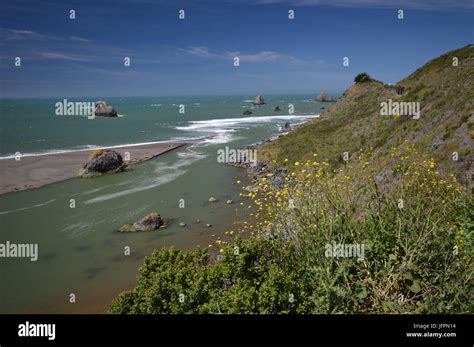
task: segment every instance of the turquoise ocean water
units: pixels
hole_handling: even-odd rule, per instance
[[[167,141],[182,141],[188,139],[202,139],[192,146],[176,150],[149,161],[134,166],[128,171],[95,179],[72,179],[29,191],[0,195],[0,243],[38,243],[39,257],[36,262],[18,258],[0,258],[0,313],[46,312],[75,313],[101,312],[107,308],[112,298],[135,285],[137,270],[145,256],[162,247],[173,246],[183,249],[192,249],[199,245],[204,247],[229,230],[242,214],[239,210],[239,187],[233,183],[238,179],[245,182],[246,178],[242,170],[217,162],[217,150],[227,147],[235,149],[270,137],[278,133],[278,127],[288,122],[293,124],[307,121],[319,114],[325,103],[315,103],[310,95],[266,96],[267,105],[255,107],[249,103],[254,96],[110,98],[105,99],[119,112],[119,118],[97,118],[93,120],[79,116],[59,116],[55,114],[55,103],[64,98],[1,100],[0,117],[0,158],[6,158],[19,151],[23,155],[41,155],[48,153],[82,150],[96,147]],[[175,221],[169,228],[158,231],[130,234],[121,234],[114,232],[119,226],[136,221],[154,210]],[[209,204],[206,199],[212,195],[219,199],[217,203]],[[69,101],[98,101],[93,98],[67,99]],[[76,209],[69,208],[69,201],[73,198],[76,202]],[[294,104],[294,115],[288,112],[288,103]],[[70,293],[75,293],[76,303],[69,303]],[[130,247],[131,256],[124,256],[124,247]],[[185,105],[185,114],[179,114],[179,105]],[[242,115],[247,108],[254,113],[249,116]],[[185,200],[185,208],[179,208],[180,198]],[[184,229],[177,225],[182,221],[188,224]],[[230,198],[236,203],[228,205],[224,202]],[[278,104],[282,111],[273,111]],[[212,224],[212,228],[205,228],[206,223]]]

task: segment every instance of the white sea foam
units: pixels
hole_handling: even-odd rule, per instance
[[[17,212],[30,209],[33,208],[44,206],[56,200],[57,199],[52,199],[48,201],[45,201],[47,202],[37,204],[30,206],[17,209],[8,211],[1,211],[0,214],[1,215]]]
[[[127,189],[118,192],[102,195],[92,199],[86,200],[83,204],[88,204],[101,202],[123,196],[142,191],[154,188],[161,185],[174,181],[178,177],[186,173],[187,171],[187,167],[200,160],[206,157],[204,154],[196,152],[189,148],[187,150],[177,155],[181,158],[172,164],[163,162],[155,162],[155,172],[151,175],[146,175],[143,179],[134,181],[131,187]]]
[[[30,157],[88,151],[98,149],[106,149],[125,148],[146,145],[165,143],[188,142],[202,142],[206,144],[217,143],[225,143],[234,139],[231,134],[238,129],[247,129],[250,127],[257,126],[262,123],[270,123],[276,121],[297,121],[304,122],[310,119],[319,117],[319,115],[291,115],[259,116],[235,118],[214,119],[199,121],[191,121],[185,126],[178,126],[174,129],[185,131],[203,133],[204,136],[176,137],[169,140],[119,144],[111,146],[88,145],[62,149],[55,149],[38,152],[25,153],[21,153],[21,157]],[[0,156],[0,160],[11,159],[15,159],[15,153]]]
[[[110,186],[104,186],[99,188],[98,188],[83,192],[78,194],[79,195],[86,195],[90,194],[95,193],[104,189]],[[72,196],[74,196],[73,194]]]
[[[179,130],[190,131],[206,131],[211,130],[215,128],[226,129],[226,128],[235,129],[241,128],[245,126],[252,125],[257,125],[263,123],[270,123],[276,121],[289,121],[293,120],[298,121],[298,120],[303,121],[319,117],[319,115],[280,115],[276,116],[259,116],[235,118],[215,119],[199,121],[190,121],[187,126],[179,126],[175,128]]]
[[[170,143],[192,141],[199,141],[204,139],[201,137],[194,137],[192,138],[188,137],[184,137],[179,140],[173,139],[162,141],[155,141],[136,143],[131,143],[109,146],[89,145],[78,147],[66,149],[57,149],[47,150],[40,152],[25,153],[21,153],[21,157],[29,157],[49,155],[79,152],[94,150],[99,149],[107,149],[124,148],[164,143]],[[9,159],[15,158],[15,154],[11,154],[4,156],[0,157],[0,160]]]
[[[266,123],[270,123],[281,121],[295,121],[304,122],[313,118],[319,117],[319,115],[276,115],[274,116],[259,116],[247,117],[233,118],[215,119],[199,121],[189,121],[187,125],[183,126],[177,126],[175,129],[183,131],[195,132],[200,133],[204,133],[210,137],[203,139],[204,146],[205,145],[226,143],[236,139],[232,134],[239,129],[246,129]]]
[[[229,142],[237,139],[231,134],[236,131],[234,130],[230,130],[226,131],[221,131],[215,135],[209,138],[207,138],[202,142],[205,144],[220,144]]]

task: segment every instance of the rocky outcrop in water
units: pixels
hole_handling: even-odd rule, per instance
[[[276,106],[274,110],[274,112],[280,112],[281,110],[282,109],[278,106]]]
[[[257,95],[255,98],[255,100],[251,103],[254,105],[264,105],[265,103],[264,99],[261,95]]]
[[[335,100],[332,96],[325,92],[321,92],[315,99],[315,101],[320,102],[335,102]]]
[[[249,110],[245,110],[243,113],[243,115],[252,115],[252,112]]]
[[[129,232],[152,231],[161,228],[163,228],[169,225],[169,220],[162,219],[160,214],[154,212],[149,214],[142,219],[132,224],[125,225],[118,229],[118,232],[124,233]]]
[[[95,177],[99,176],[105,173],[113,173],[120,172],[124,170],[126,166],[120,153],[114,151],[106,150],[95,150],[92,154],[87,162],[83,165],[83,169],[81,170],[79,175],[84,178],[88,178]]]
[[[108,102],[102,101],[97,101],[95,104],[95,116],[106,117],[117,117],[118,115],[114,108],[111,106],[106,103]]]

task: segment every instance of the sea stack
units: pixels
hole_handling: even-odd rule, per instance
[[[83,166],[83,168],[79,174],[82,178],[90,178],[100,176],[105,173],[111,173],[120,172],[124,170],[126,166],[120,153],[114,151],[108,150],[94,150],[88,160]]]
[[[321,92],[315,99],[315,101],[320,102],[335,102],[335,100],[332,96],[325,92]]]
[[[264,105],[265,103],[263,96],[259,95],[257,95],[252,103],[254,105]]]
[[[108,102],[102,101],[97,101],[95,104],[95,116],[108,117],[117,117],[118,115],[114,108],[111,106],[106,103]]]

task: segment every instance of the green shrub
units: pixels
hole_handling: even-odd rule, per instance
[[[357,75],[354,80],[355,83],[362,83],[367,82],[372,80],[370,76],[366,73],[361,73]]]
[[[450,129],[446,131],[443,135],[443,140],[445,140],[452,137],[453,133],[454,132]]]
[[[253,236],[245,240],[236,237],[234,242],[219,251],[223,258],[214,262],[215,253],[207,249],[185,252],[171,248],[155,252],[147,258],[141,268],[137,287],[113,300],[111,313],[358,313],[469,313],[473,311],[472,250],[474,224],[473,217],[474,205],[472,197],[465,195],[453,176],[440,176],[435,161],[423,157],[412,148],[392,149],[390,154],[394,160],[386,176],[393,182],[389,190],[379,181],[373,179],[377,173],[377,165],[369,165],[370,154],[353,153],[350,162],[335,173],[327,162],[310,161],[288,165],[290,175],[283,188],[275,188],[261,177],[257,193],[247,193],[257,219],[252,225]],[[325,246],[334,242],[341,244],[357,244],[366,246],[363,257],[329,257]],[[288,207],[288,199],[295,199],[295,208]]]

